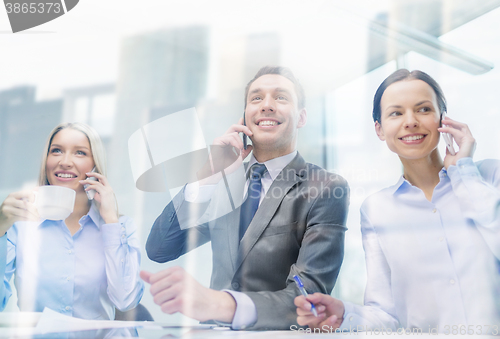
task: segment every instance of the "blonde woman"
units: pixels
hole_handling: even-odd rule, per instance
[[[139,303],[143,293],[143,283],[139,276],[140,255],[139,242],[135,235],[136,229],[131,219],[118,215],[117,206],[114,193],[106,177],[104,148],[99,136],[90,126],[80,123],[64,123],[57,126],[50,134],[44,151],[39,181],[39,185],[54,185],[66,187],[76,191],[74,210],[64,221],[40,220],[34,204],[34,194],[30,190],[10,194],[0,206],[0,272],[4,277],[4,282],[0,287],[0,310],[4,308],[11,294],[9,280],[14,273],[18,296],[18,305],[21,311],[41,312],[46,307],[64,314],[85,319],[114,319],[115,308],[123,312],[134,307]],[[95,190],[94,200],[89,200],[85,190]],[[87,178],[92,176],[97,181],[92,181]],[[90,185],[84,190],[85,183]]]

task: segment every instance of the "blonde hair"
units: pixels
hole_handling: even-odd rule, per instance
[[[104,148],[101,139],[98,134],[93,128],[86,124],[78,122],[73,123],[61,123],[52,130],[47,140],[44,150],[39,178],[39,185],[51,185],[48,181],[46,167],[48,154],[54,137],[57,133],[64,129],[69,128],[82,132],[88,139],[95,166],[95,172],[106,176],[106,157]]]

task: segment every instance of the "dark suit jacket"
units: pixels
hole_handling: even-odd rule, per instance
[[[213,268],[210,287],[217,290],[226,289],[244,292],[251,298],[256,306],[258,320],[250,329],[289,329],[296,321],[294,298],[300,294],[293,280],[293,275],[299,275],[309,293],[319,292],[329,294],[333,288],[343,259],[345,225],[349,201],[349,189],[347,183],[341,176],[329,173],[317,166],[307,163],[298,155],[287,165],[273,182],[240,243],[239,238],[239,208],[218,218],[190,228],[180,227],[179,222],[182,215],[196,216],[193,221],[217,208],[216,195],[208,204],[194,204],[186,202],[182,191],[177,195],[156,220],[147,241],[146,248],[149,258],[160,263],[173,260],[192,249],[211,240],[213,253]]]

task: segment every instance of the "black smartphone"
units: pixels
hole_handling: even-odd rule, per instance
[[[247,150],[247,136],[244,132],[242,137],[243,139],[243,146],[244,150]],[[244,112],[243,117],[244,121],[243,122],[244,126],[246,126],[245,111]]]

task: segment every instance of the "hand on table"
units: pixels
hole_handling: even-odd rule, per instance
[[[151,285],[150,291],[154,298],[154,302],[161,307],[162,311],[169,314],[179,312],[187,316],[200,321],[215,320],[223,322],[231,323],[233,319],[236,308],[236,304],[232,296],[228,293],[214,290],[203,286],[199,283],[181,267],[172,267],[156,273],[152,273],[145,271],[141,271],[140,275],[143,280]]]
[[[308,325],[311,328],[317,328],[322,329],[323,326],[327,325],[329,329],[334,330],[339,327],[343,320],[344,308],[343,302],[328,295],[319,293],[309,294],[307,298],[303,296],[297,296],[294,301],[294,302],[297,307],[297,323],[302,326]],[[314,304],[318,313],[318,317],[315,317],[311,311],[311,303]]]

